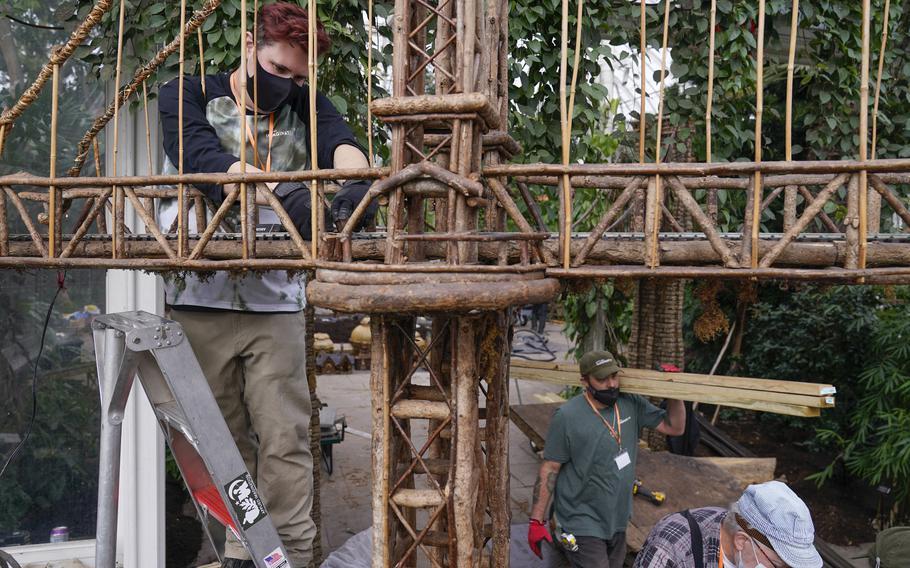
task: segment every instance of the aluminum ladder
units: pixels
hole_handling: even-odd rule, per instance
[[[101,404],[101,426],[96,544],[96,567],[115,568],[115,563],[122,420],[134,378],[138,378],[150,402],[206,531],[210,517],[230,528],[246,548],[257,568],[291,568],[286,552],[230,433],[199,364],[179,323],[143,311],[132,311],[96,317],[92,324]]]

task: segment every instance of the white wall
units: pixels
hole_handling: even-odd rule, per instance
[[[138,383],[134,383],[123,425],[118,533],[118,562],[125,568],[159,568],[165,566],[164,509],[164,441],[151,407]],[[163,315],[164,303],[162,278],[137,271],[109,270],[107,274],[106,308],[108,313],[135,310],[140,310]],[[141,175],[149,173],[148,168],[144,115],[141,107],[134,113],[125,112],[121,113],[117,170],[118,175]],[[149,108],[152,133],[152,165],[160,163],[157,130],[157,109]],[[146,232],[128,201],[125,208],[126,225],[137,232]],[[113,162],[113,123],[107,128],[106,161],[108,174],[113,173],[110,166]]]

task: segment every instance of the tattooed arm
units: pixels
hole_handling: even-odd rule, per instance
[[[552,461],[545,460],[541,465],[538,477],[534,487],[533,500],[533,504],[531,510],[530,518],[545,521],[548,512],[553,499],[556,482],[562,464]]]

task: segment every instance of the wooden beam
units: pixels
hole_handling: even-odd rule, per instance
[[[820,396],[837,394],[835,387],[827,384],[731,376],[699,374],[693,373],[668,373],[644,369],[623,368],[621,372],[623,376],[655,380],[664,380],[677,383],[704,384],[731,387],[748,390],[776,390],[789,393],[810,396]],[[529,368],[558,371],[573,374],[580,376],[579,366],[571,362],[539,362],[513,358],[510,364],[511,368]]]
[[[647,396],[685,400],[797,416],[813,417],[821,415],[819,409],[834,406],[834,395],[793,394],[786,390],[788,381],[769,381],[765,391],[718,384],[674,381],[661,378],[662,375],[679,375],[675,373],[662,373],[640,369],[624,369],[621,378],[624,392]],[[518,366],[513,364],[510,369],[512,378],[540,381],[570,386],[580,385],[580,377],[577,371],[569,372]],[[753,387],[759,384],[754,382],[763,379],[751,379]],[[688,374],[690,380],[699,375]]]

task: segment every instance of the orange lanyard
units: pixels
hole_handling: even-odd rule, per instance
[[[585,390],[584,395],[592,410],[602,421],[609,431],[619,447],[622,451],[621,430],[621,423],[618,403],[614,403],[614,419],[617,423],[616,427],[609,423],[597,409],[593,403],[588,392]]]
[[[720,552],[718,560],[718,568],[723,568],[724,564],[724,555],[722,543],[720,543]]]
[[[263,167],[258,151],[257,142],[248,121],[244,120],[246,125],[247,135],[252,146],[257,165],[260,169],[266,172],[270,172],[271,164],[271,154],[274,129],[274,112],[269,114],[268,148],[267,157],[265,167]]]

